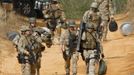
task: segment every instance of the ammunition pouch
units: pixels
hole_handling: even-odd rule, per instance
[[[99,60],[100,58],[100,53],[97,51],[95,51],[95,59]]]
[[[31,64],[35,64],[36,62],[35,58],[34,57],[30,55],[28,59],[29,63]]]
[[[21,64],[25,64],[26,62],[25,55],[20,53],[19,53],[17,57],[19,63]]]

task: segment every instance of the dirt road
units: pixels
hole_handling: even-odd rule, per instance
[[[118,31],[113,33],[109,32],[108,37],[108,41],[103,43],[104,49],[105,59],[107,63],[108,67],[107,74],[105,75],[134,75],[134,57],[133,59],[134,53],[134,35],[126,37],[124,37],[120,34],[119,29]],[[20,65],[19,65],[17,60],[16,57],[17,56],[16,51],[11,42],[7,40],[0,37],[0,75],[21,75]],[[62,54],[60,50],[58,45],[55,45],[50,48],[45,50],[42,57],[41,71],[41,75],[65,75],[64,65],[64,61],[62,57]],[[81,58],[82,57],[79,57],[78,66],[78,75],[85,75],[85,65]],[[119,25],[122,23],[120,20]]]

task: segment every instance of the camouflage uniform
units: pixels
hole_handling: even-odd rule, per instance
[[[49,29],[49,27],[51,28],[52,27],[52,28],[55,27],[61,23],[61,21],[65,20],[65,15],[63,11],[62,7],[58,1],[57,3],[54,3],[53,2],[49,4],[48,5],[47,9],[42,12],[44,13],[44,18],[47,21],[47,24],[49,24],[47,25]],[[53,18],[55,18],[55,23],[56,25],[50,25],[53,24],[54,21],[52,21]],[[54,31],[55,29],[53,29]],[[48,25],[49,25],[49,26]]]
[[[61,40],[60,38],[61,43],[61,47],[63,50],[62,49],[63,55],[63,57],[65,61],[65,63],[66,75],[70,75],[70,61],[72,58],[72,71],[73,75],[76,75],[77,73],[77,66],[78,56],[78,52],[76,50],[76,30],[72,31],[71,31],[68,29],[64,31],[65,32],[61,34]]]
[[[59,39],[59,38],[61,34],[61,26],[64,24],[65,20],[65,15],[62,8],[61,4],[56,0],[57,1],[53,0],[51,4],[50,2],[49,8],[45,11],[44,12],[44,18],[46,19],[46,23],[48,28],[52,30],[50,31],[53,31],[54,32],[56,28],[56,31],[58,39]],[[54,36],[54,33],[53,34]]]
[[[91,4],[91,9],[85,12],[84,17],[83,15],[83,20],[86,24],[85,30],[82,35],[82,42],[83,54],[85,61],[87,69],[86,67],[86,69],[87,75],[95,75],[95,64],[96,60],[97,46],[97,41],[99,41],[97,32],[97,28],[99,24],[97,23],[99,23],[100,15],[98,11],[97,11],[97,3],[95,2]],[[94,11],[92,10],[96,10],[96,11]]]
[[[113,7],[112,0],[94,0],[100,4],[99,6],[99,10],[102,16],[101,17],[102,21],[101,25],[104,27],[103,32],[103,40],[106,40],[107,35],[108,31],[108,23],[111,18],[113,18],[114,12]]]
[[[37,41],[41,43],[44,42],[46,43],[46,46],[50,48],[52,44],[52,37],[51,39],[52,34],[51,30],[46,27],[37,27],[36,24],[36,18],[32,17],[30,19],[29,17],[30,25],[29,26],[32,32],[32,34],[36,39]]]
[[[20,60],[23,61],[19,63],[21,63],[22,73],[22,75],[36,75],[34,74],[39,75],[39,73],[41,58],[40,60],[42,50],[44,46],[40,45],[42,44],[36,40],[32,35],[33,34],[31,34],[27,36],[24,34],[23,33],[20,37],[18,44],[18,48],[17,46],[18,50],[18,53],[23,55],[24,58]],[[34,56],[35,60],[33,61],[31,61],[30,57],[32,56],[29,51],[28,45],[29,47],[30,45],[30,50],[31,50]],[[30,31],[29,27],[25,26],[25,29],[23,26],[23,30],[25,30],[22,32],[28,31],[26,30]]]

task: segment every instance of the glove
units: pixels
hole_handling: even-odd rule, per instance
[[[26,49],[24,52],[25,55],[29,56],[30,54]]]
[[[101,56],[103,59],[105,57],[103,53],[102,52]]]

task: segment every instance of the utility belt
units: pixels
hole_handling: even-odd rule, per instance
[[[19,53],[17,57],[19,63],[22,64],[28,63],[31,64],[35,64],[37,61],[39,57],[41,57],[39,53],[37,53],[33,58],[30,54],[29,56],[24,54]]]

